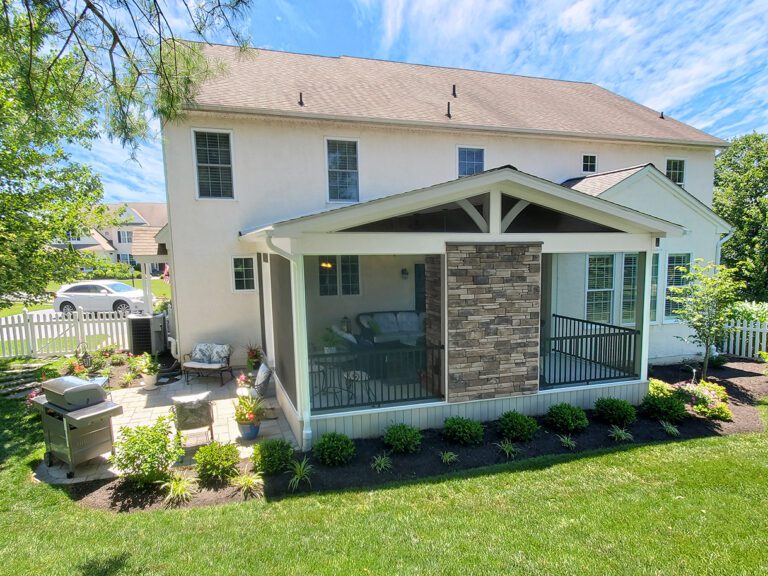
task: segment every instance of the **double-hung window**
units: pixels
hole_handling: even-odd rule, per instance
[[[622,323],[627,324],[635,323],[636,304],[637,294],[638,264],[638,254],[633,253],[629,254],[624,254],[623,261],[622,309],[621,314]]]
[[[657,322],[658,297],[659,279],[659,253],[654,253],[652,259],[651,281],[650,316],[650,322]]]
[[[327,157],[329,192],[329,201],[346,202],[357,202],[359,198],[358,142],[353,140],[327,140]]]
[[[118,253],[117,258],[119,263],[123,263],[128,264],[131,266],[135,266],[136,262],[133,255],[124,253]]]
[[[597,156],[593,154],[583,154],[582,157],[582,173],[595,173],[597,170]]]
[[[484,171],[484,149],[480,148],[459,147],[458,152],[458,176],[461,177],[473,175]]]
[[[610,323],[612,318],[614,295],[614,255],[610,254],[588,255],[586,319],[593,322]]]
[[[132,231],[124,231],[118,230],[117,234],[118,238],[117,239],[118,243],[132,243]]]
[[[680,186],[684,186],[685,182],[685,160],[681,159],[666,159],[666,175],[671,181]]]
[[[251,257],[233,257],[234,283],[234,289],[237,291],[251,291],[255,289],[255,280],[254,259]]]
[[[321,256],[319,259],[319,294],[322,296],[334,296],[339,294],[339,285],[341,288],[341,295],[358,295],[360,292],[360,274],[359,257],[351,255],[343,255],[341,256]]]
[[[194,131],[198,194],[199,198],[233,198],[232,152],[231,145],[231,134],[227,132],[216,132]]]
[[[669,299],[671,294],[670,287],[680,287],[686,284],[686,275],[690,267],[690,254],[669,254],[667,261],[667,274],[665,312],[665,319],[672,319],[676,318],[676,312],[679,308],[680,304]]]

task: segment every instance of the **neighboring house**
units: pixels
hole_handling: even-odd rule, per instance
[[[110,241],[101,233],[93,228],[88,236],[80,236],[73,234],[68,234],[66,240],[52,244],[53,247],[61,249],[71,246],[78,251],[86,251],[91,252],[98,256],[113,261],[116,259],[117,251]]]
[[[143,238],[152,238],[168,221],[167,207],[165,203],[135,202],[107,204],[113,210],[124,209],[120,225],[100,231],[114,246],[115,254],[114,261],[126,263],[134,267],[137,263],[134,246],[137,240],[137,234]],[[150,266],[151,274],[158,274],[163,270],[160,262],[153,262]]]
[[[677,338],[689,332],[676,321],[666,288],[683,280],[677,267],[698,258],[712,261],[729,226],[711,211],[714,152],[727,143],[591,84],[343,57],[332,58],[215,46],[205,48],[208,57],[222,63],[226,72],[206,81],[184,118],[163,125],[170,227],[161,234],[170,260],[179,352],[188,353],[196,342],[225,342],[235,347],[234,364],[245,364],[245,345],[261,343],[275,372],[277,396],[296,435],[306,450],[317,435],[334,429],[356,436],[377,435],[392,422],[404,421],[422,427],[440,427],[445,416],[459,414],[487,421],[510,409],[540,414],[555,402],[569,401],[589,408],[600,395],[639,401],[647,390],[647,364],[676,361],[698,351]]]

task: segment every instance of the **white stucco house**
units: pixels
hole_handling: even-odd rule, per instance
[[[377,435],[393,421],[438,428],[447,415],[459,414],[487,421],[510,409],[540,415],[553,403],[566,401],[588,407],[601,395],[639,402],[647,389],[647,364],[675,361],[698,352],[676,337],[685,334],[666,298],[667,287],[682,281],[677,267],[698,258],[714,261],[729,226],[711,211],[714,154],[724,141],[591,84],[345,57],[333,58],[213,46],[204,49],[225,71],[206,81],[183,119],[165,124],[163,134],[170,225],[158,236],[169,253],[179,350],[185,354],[198,342],[229,343],[235,350],[233,364],[245,364],[245,345],[261,344],[274,371],[278,398],[299,442],[307,449],[316,435],[333,430],[360,437]]]

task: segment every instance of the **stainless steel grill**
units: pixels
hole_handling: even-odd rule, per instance
[[[112,450],[114,440],[110,418],[123,412],[122,406],[107,400],[107,394],[100,385],[74,377],[62,377],[45,382],[42,386],[43,394],[32,399],[41,414],[46,448],[45,462],[49,467],[56,459],[69,465],[68,477],[73,478],[75,466]]]

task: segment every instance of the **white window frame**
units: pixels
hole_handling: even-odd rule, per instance
[[[190,132],[192,152],[195,193],[195,199],[199,201],[207,201],[220,202],[233,201],[237,200],[235,168],[235,152],[234,131],[230,129],[196,127],[192,127]],[[220,197],[204,197],[200,196],[199,180],[198,175],[198,167],[196,151],[196,143],[195,134],[199,132],[202,133],[225,133],[230,135],[230,154],[232,182],[232,198]]]
[[[663,255],[661,251],[657,250],[649,254],[650,258],[650,263],[647,265],[651,266],[651,281],[648,288],[651,292],[649,300],[649,323],[655,325],[662,323],[663,310],[661,316],[659,313],[660,294],[661,287],[663,286],[662,281],[662,268],[661,264],[663,259]],[[656,316],[655,321],[652,317],[653,313],[653,295],[652,288],[653,266],[653,257],[658,256],[657,268],[656,305]],[[666,282],[666,278],[664,278],[664,283]]]
[[[599,165],[599,161],[598,154],[591,152],[582,152],[580,160],[581,160],[580,169],[581,174],[597,174],[599,171],[598,167]],[[584,156],[593,156],[595,159],[595,171],[586,171],[582,168],[584,168]]]
[[[625,291],[624,283],[625,275],[625,269],[627,256],[635,256],[637,259],[635,267],[635,306],[636,308],[637,296],[637,285],[639,278],[639,257],[640,253],[631,252],[621,253],[621,276],[618,283],[620,296],[618,304],[618,308],[616,312],[620,321],[618,324],[624,326],[631,326],[635,325],[635,320],[625,321],[623,315],[623,310]],[[635,317],[637,312],[635,309]]]
[[[258,263],[256,255],[252,254],[233,254],[230,259],[230,273],[231,289],[234,294],[247,293],[258,292],[258,272],[256,267]],[[235,274],[235,259],[244,259],[247,258],[251,259],[253,264],[253,272],[254,288],[244,288],[240,289],[236,287]]]
[[[127,244],[132,244],[132,238],[133,230],[129,231],[119,230],[117,232],[117,241],[118,243]],[[130,240],[121,240],[121,235],[125,235],[126,234],[130,234]]]
[[[662,267],[664,272],[664,280],[662,296],[660,304],[661,308],[661,315],[664,324],[676,324],[682,322],[678,317],[673,315],[669,316],[666,313],[666,305],[669,286],[669,277],[668,273],[670,256],[688,255],[689,270],[694,261],[692,252],[678,251],[673,252],[669,251],[664,255],[664,266]]]
[[[688,159],[681,157],[667,157],[664,164],[665,170],[664,174],[667,175],[667,165],[669,161],[683,161],[683,182],[679,183],[671,181],[680,187],[685,188],[687,180],[688,170]]]
[[[585,265],[585,276],[584,319],[589,322],[595,322],[605,324],[614,324],[616,313],[617,297],[616,299],[617,287],[617,278],[616,269],[620,254],[605,252],[591,252],[586,254]],[[613,259],[613,269],[610,289],[589,289],[589,262],[591,256],[611,256]],[[607,322],[600,322],[588,319],[588,294],[591,292],[611,292],[611,301],[610,312],[611,316]],[[623,266],[623,257],[621,259]]]
[[[317,256],[315,270],[317,270],[318,278],[316,296],[321,299],[340,298],[356,298],[362,296],[363,292],[363,284],[362,257],[357,254],[333,254],[326,253]],[[320,260],[321,256],[332,256],[336,258],[336,274],[337,282],[336,284],[337,290],[336,294],[320,294],[320,284],[319,280]],[[358,260],[358,294],[343,294],[342,290],[342,256],[356,256]]]
[[[463,149],[483,150],[483,171],[486,171],[487,150],[485,146],[465,144],[456,144],[455,163],[455,170],[456,178],[467,177],[459,175],[460,159],[460,150]]]
[[[360,203],[362,192],[361,148],[359,138],[324,136],[323,150],[325,167],[325,171],[324,175],[326,184],[326,203],[338,205],[336,204],[348,205]],[[358,188],[358,196],[357,200],[349,200],[331,199],[330,194],[330,168],[328,154],[328,145],[329,141],[356,142],[357,158]]]

